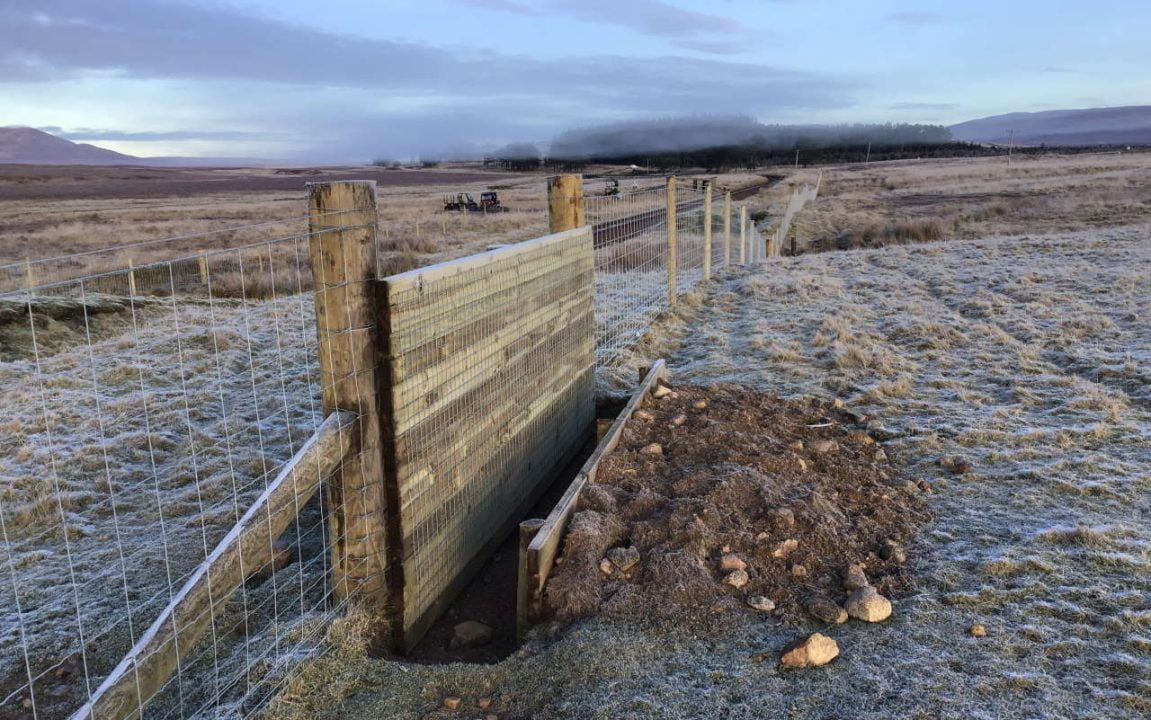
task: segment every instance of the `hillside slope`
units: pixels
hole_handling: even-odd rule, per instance
[[[1022,145],[1100,145],[1151,144],[1151,106],[1131,106],[1125,107],[1049,111],[1030,113],[1014,113],[983,118],[954,125],[950,128],[955,139],[962,141],[993,143],[1007,143],[1013,141]]]
[[[86,144],[75,143],[29,127],[1,127],[0,132],[0,163],[23,164],[80,165],[120,165],[143,164],[142,159]]]

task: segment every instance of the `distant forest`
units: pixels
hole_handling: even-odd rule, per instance
[[[644,167],[703,167],[713,171],[795,162],[797,149],[801,164],[852,161],[866,159],[868,145],[875,159],[890,159],[894,156],[920,157],[942,152],[953,154],[960,148],[968,149],[967,144],[953,143],[950,131],[944,126],[911,124],[841,125],[767,125],[750,118],[675,118],[621,123],[566,131],[553,140],[548,159],[548,165],[566,166],[590,163],[632,164]]]
[[[684,168],[701,168],[711,173],[776,165],[813,165],[923,158],[1000,156],[1007,151],[1006,146],[954,141],[950,129],[940,125],[905,124],[769,125],[744,117],[692,117],[627,122],[570,130],[554,138],[548,153],[529,143],[513,143],[486,157],[485,164],[509,170],[531,171],[543,167],[559,171],[578,171],[588,164],[624,164],[657,171]],[[1015,146],[1016,154],[1042,154],[1056,148]],[[1085,152],[1098,148],[1057,148],[1061,152]]]

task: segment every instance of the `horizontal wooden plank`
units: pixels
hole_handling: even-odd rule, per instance
[[[244,581],[248,573],[267,564],[271,560],[272,544],[294,519],[298,510],[314,495],[323,479],[337,468],[354,444],[356,416],[349,412],[337,411],[328,416],[315,433],[288,462],[232,529],[193,573],[163,611],[91,697],[90,701],[71,716],[73,720],[120,720],[138,715],[147,701],[164,685],[231,595]]]
[[[519,319],[527,311],[537,309],[555,298],[581,291],[583,278],[594,271],[580,259],[556,267],[510,292],[503,294],[499,302],[478,307],[465,306],[441,320],[429,323],[428,327],[413,329],[411,320],[401,314],[392,314],[392,331],[393,343],[390,349],[396,381],[402,381],[441,362],[450,361],[458,352],[469,349],[478,339],[507,327],[509,317]]]
[[[418,387],[409,384],[402,390],[397,387],[395,431],[402,444],[407,444],[415,429],[432,422],[433,427],[442,427],[459,418],[459,412],[490,402],[489,393],[499,391],[501,385],[509,385],[513,370],[528,370],[534,354],[553,348],[576,350],[581,347],[580,340],[584,334],[591,335],[594,321],[594,313],[591,297],[575,299],[559,308],[560,314],[548,318],[546,323],[533,326],[530,330],[524,329],[512,344],[495,353],[477,358],[475,363],[466,362],[468,356],[464,355],[462,365],[444,366],[428,379],[425,394],[419,394]]]
[[[554,565],[566,526],[577,505],[580,494],[587,483],[593,482],[603,458],[615,449],[626,425],[635,411],[640,407],[659,380],[666,378],[666,363],[661,359],[654,364],[628,402],[562,497],[545,521],[528,548],[529,589],[528,594],[533,600],[529,605],[534,607],[533,616],[537,616],[547,579]]]
[[[590,270],[593,264],[585,245],[570,242],[562,246],[543,248],[538,253],[518,258],[518,264],[493,265],[480,272],[462,274],[443,284],[432,284],[418,291],[393,288],[388,280],[383,281],[388,287],[389,312],[395,319],[396,346],[406,350],[440,336],[473,317],[485,314],[514,301],[516,297],[549,284],[543,277],[554,273],[562,267],[575,266]]]
[[[451,354],[415,372],[405,372],[406,358],[389,347],[388,356],[395,382],[394,393],[397,410],[402,413],[417,412],[427,415],[434,411],[435,405],[444,405],[500,370],[516,352],[516,346],[536,341],[579,316],[582,310],[593,307],[594,299],[590,289],[591,275],[589,271],[572,277],[538,296],[523,298],[524,304],[518,307],[514,304],[501,309],[501,322],[493,323],[493,331],[460,338],[460,343]],[[436,400],[431,405],[426,401],[431,398]]]
[[[588,226],[549,235],[534,240],[514,244],[478,254],[425,267],[391,276],[385,279],[394,290],[417,289],[432,282],[494,264],[513,262],[522,255],[535,253],[552,246],[561,245],[574,239],[586,237],[590,242],[591,230]]]
[[[411,537],[433,530],[443,514],[450,514],[450,508],[471,504],[473,500],[505,482],[507,468],[516,455],[528,456],[535,445],[549,445],[543,438],[555,438],[556,428],[572,424],[591,424],[591,419],[581,417],[588,412],[584,407],[577,413],[570,396],[572,387],[580,388],[580,392],[592,393],[592,366],[588,363],[582,373],[574,374],[569,367],[561,368],[564,374],[557,373],[546,387],[540,387],[535,397],[515,412],[514,416],[505,422],[500,432],[490,432],[480,436],[476,445],[465,454],[457,455],[449,468],[439,476],[428,473],[415,476],[403,498],[402,505],[405,523],[404,543],[405,557],[412,552]],[[552,426],[538,428],[533,436],[533,422],[547,416]],[[586,406],[594,411],[592,401],[588,400]]]

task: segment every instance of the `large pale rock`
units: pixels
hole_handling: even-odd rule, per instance
[[[892,606],[889,600],[878,593],[874,587],[868,586],[852,592],[844,606],[850,616],[868,622],[880,622],[891,616]]]
[[[720,568],[721,572],[727,573],[746,570],[748,564],[740,557],[732,552],[724,555],[720,558]]]
[[[490,644],[493,638],[493,630],[487,625],[477,621],[465,621],[454,626],[451,648],[470,648]]]
[[[835,640],[819,633],[814,633],[804,638],[792,643],[786,647],[781,655],[780,662],[784,667],[797,668],[814,667],[826,664],[839,655],[839,649]]]

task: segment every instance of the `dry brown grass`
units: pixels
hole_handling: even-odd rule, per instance
[[[1122,226],[1145,221],[1151,206],[1151,153],[1128,153],[1061,156],[1016,157],[1010,166],[1004,158],[909,161],[825,167],[819,200],[798,215],[793,226],[800,250],[819,251],[946,240]],[[790,192],[790,184],[814,181],[814,171],[806,170],[755,198],[766,209],[776,208]]]

